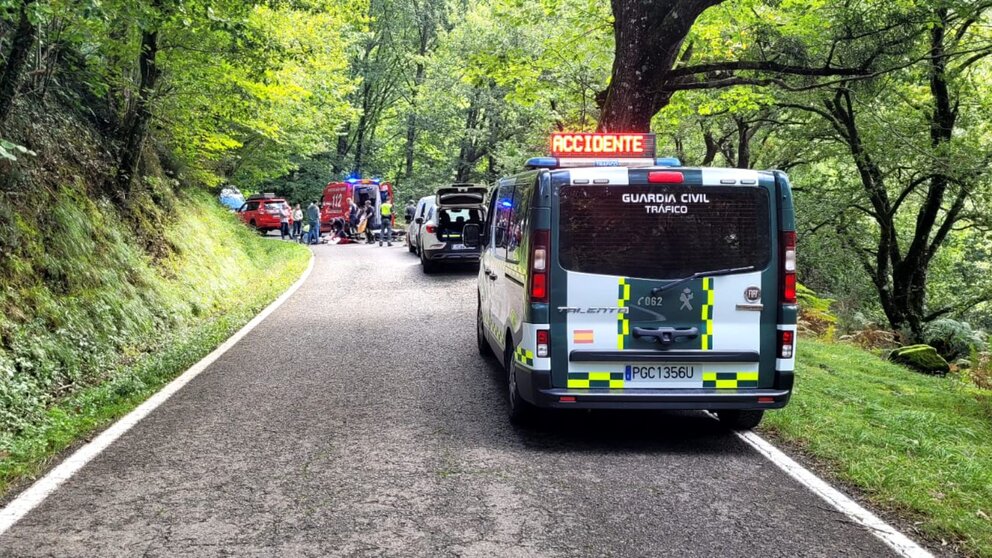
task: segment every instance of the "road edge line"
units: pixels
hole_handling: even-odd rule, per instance
[[[737,436],[787,474],[856,523],[864,527],[900,555],[907,558],[933,558],[933,554],[825,481],[790,457],[755,432],[735,432]]]
[[[308,279],[314,267],[316,258],[311,249],[310,260],[306,269],[298,280],[250,321],[210,353],[170,382],[130,412],[113,423],[90,442],[81,447],[12,500],[0,510],[0,537],[32,510],[45,501],[49,495],[124,434],[206,369],[256,327],[292,296]]]

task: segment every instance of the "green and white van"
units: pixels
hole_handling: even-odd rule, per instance
[[[794,210],[789,180],[783,172],[716,168],[683,168],[673,159],[653,159],[653,136],[650,157],[546,157],[529,160],[526,172],[499,181],[489,194],[485,225],[465,227],[465,243],[483,248],[478,283],[477,337],[480,353],[497,357],[506,371],[512,421],[526,419],[534,408],[708,409],[733,428],[746,429],[757,425],[765,410],[786,406],[793,386],[796,323],[795,236]]]

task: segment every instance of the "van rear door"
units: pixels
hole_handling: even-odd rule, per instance
[[[554,386],[581,389],[741,389],[771,386],[774,381],[777,278],[773,256],[775,248],[774,180],[759,181],[757,172],[734,170],[733,186],[722,174],[705,179],[701,170],[655,171],[667,174],[655,183],[649,182],[649,169],[611,169],[609,179],[598,177],[604,170],[572,170],[570,183],[560,187],[555,210],[557,259],[552,285],[552,326],[561,351],[555,355],[568,362],[567,371],[560,367],[553,378]]]

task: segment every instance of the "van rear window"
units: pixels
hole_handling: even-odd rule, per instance
[[[559,261],[563,268],[577,272],[656,279],[677,279],[701,272],[752,266],[756,269],[764,269],[770,261],[772,249],[770,233],[771,223],[768,192],[764,188],[668,185],[644,186],[566,186],[560,190]]]

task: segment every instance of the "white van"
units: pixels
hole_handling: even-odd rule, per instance
[[[682,168],[675,159],[654,159],[654,136],[643,135],[643,152],[612,157],[601,153],[531,159],[525,172],[498,181],[490,193],[486,223],[465,227],[465,244],[483,250],[478,283],[477,337],[480,353],[495,356],[505,368],[512,421],[527,419],[534,407],[569,408],[684,409],[712,410],[731,427],[745,429],[758,425],[764,410],[785,407],[792,392],[796,325],[795,228],[791,188],[785,173],[721,168]],[[592,134],[577,134],[563,145],[579,150]],[[614,140],[599,145],[632,145]]]

